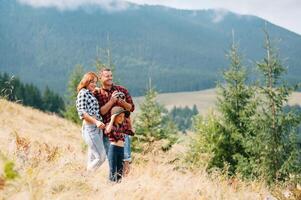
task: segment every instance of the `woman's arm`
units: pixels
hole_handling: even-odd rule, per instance
[[[76,105],[77,111],[79,116],[81,120],[85,120],[89,123],[96,124],[97,127],[102,129],[105,128],[105,124],[92,117],[87,113],[87,96],[86,92],[82,91],[80,91],[77,96]]]
[[[102,122],[92,117],[88,114],[84,112],[82,116],[82,118],[88,122],[89,123],[95,124],[98,128],[103,129],[105,128],[105,124]]]

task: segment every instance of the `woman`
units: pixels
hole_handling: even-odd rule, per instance
[[[102,121],[99,111],[99,105],[97,99],[94,97],[93,92],[96,86],[98,79],[97,75],[93,72],[89,72],[84,75],[77,88],[78,96],[77,94],[76,106],[79,117],[83,120],[82,133],[83,138],[88,146],[88,154],[87,169],[88,171],[95,170],[105,161],[106,156],[104,147],[103,142],[103,134],[102,129],[104,129],[105,125]]]

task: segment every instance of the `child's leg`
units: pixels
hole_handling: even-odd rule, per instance
[[[117,169],[116,154],[115,145],[110,144],[108,151],[108,158],[110,171],[109,174],[109,180],[113,181],[113,182],[117,181],[116,179]]]
[[[124,152],[124,148],[122,147],[118,147],[117,167],[117,181],[120,181],[122,177],[123,173],[123,164]]]

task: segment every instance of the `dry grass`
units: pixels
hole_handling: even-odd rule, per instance
[[[168,109],[172,109],[173,106],[179,107],[183,107],[187,106],[191,108],[194,104],[196,105],[198,109],[201,114],[207,114],[210,109],[215,108],[216,98],[216,90],[214,89],[207,89],[209,90],[204,90],[191,92],[187,92],[167,93],[159,94],[157,98],[158,102],[162,104]],[[292,105],[296,104],[301,105],[301,92],[294,92],[290,98],[289,100],[289,104]],[[138,98],[134,98],[134,100],[136,104],[137,105],[141,104],[144,98],[142,97],[136,97]]]
[[[131,172],[120,184],[113,184],[108,181],[108,165],[106,161],[97,172],[89,174],[85,172],[85,153],[82,152],[80,131],[80,127],[66,121],[56,116],[43,113],[36,110],[2,100],[0,100],[0,150],[15,163],[21,178],[8,182],[2,187],[0,179],[0,199],[106,199],[110,200],[115,199],[198,199],[263,199],[270,195],[264,184],[257,182],[242,182],[238,180],[229,180],[218,174],[209,176],[204,170],[193,172],[180,167],[173,162],[185,152],[183,145],[178,144],[168,153],[155,152],[146,156],[135,154]],[[3,171],[3,162],[0,158],[0,172]]]

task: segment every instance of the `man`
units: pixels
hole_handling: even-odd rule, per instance
[[[111,110],[114,106],[118,106],[122,107],[126,110],[133,112],[135,108],[131,96],[126,88],[122,86],[116,85],[113,82],[113,78],[112,71],[108,68],[102,68],[100,72],[99,78],[102,85],[100,89],[94,94],[98,100],[100,109],[100,113],[103,119],[103,122],[106,124],[110,122]],[[129,171],[129,163],[131,159],[130,138],[127,134],[125,138],[124,153],[124,172],[126,175]],[[109,144],[109,138],[104,134],[103,141],[106,153],[108,156]]]

